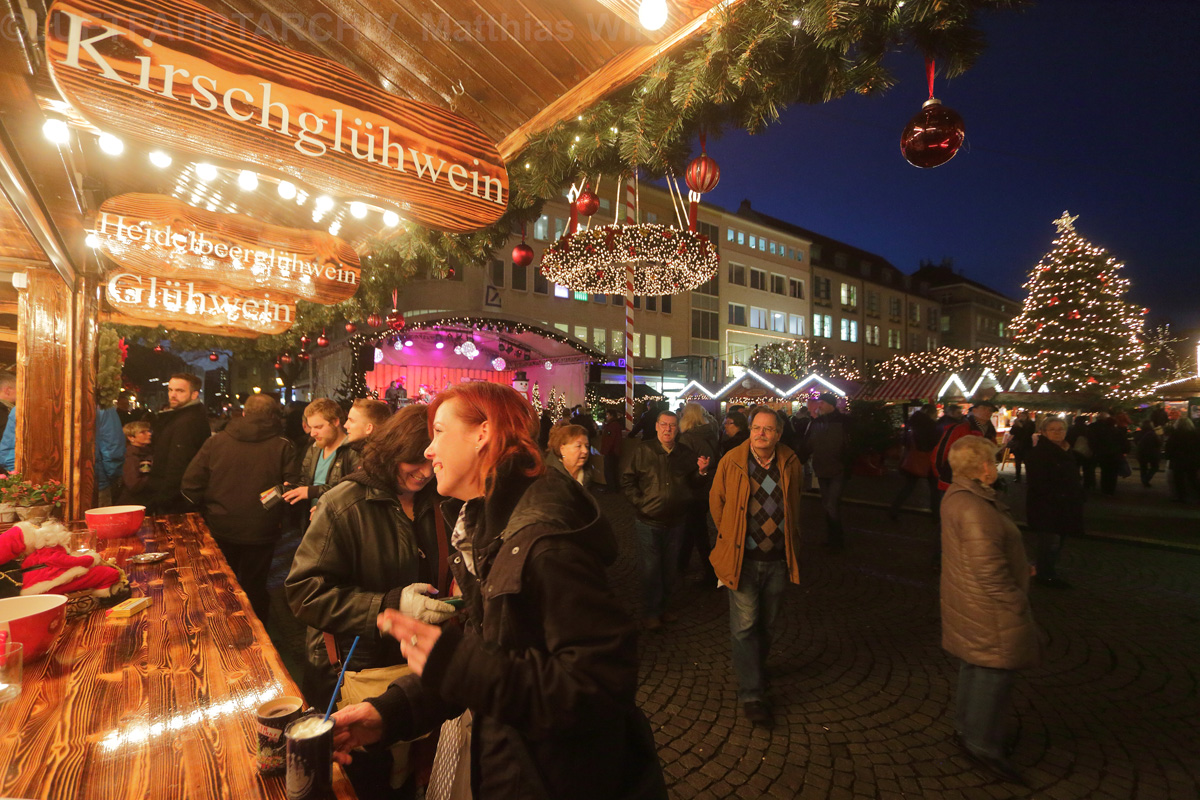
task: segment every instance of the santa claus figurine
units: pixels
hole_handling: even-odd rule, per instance
[[[128,591],[128,580],[125,572],[111,562],[104,560],[93,550],[69,552],[66,547],[71,533],[59,522],[50,520],[40,524],[27,521],[18,522],[0,535],[0,565],[20,559],[21,581],[20,595],[28,595],[52,593],[61,594],[84,592],[99,600],[115,600]]]

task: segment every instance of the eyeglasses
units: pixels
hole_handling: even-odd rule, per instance
[[[758,433],[763,432],[774,433],[778,431],[777,427],[769,426],[757,426],[757,425],[750,428],[751,432]]]

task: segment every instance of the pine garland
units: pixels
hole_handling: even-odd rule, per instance
[[[820,104],[850,93],[873,94],[889,88],[895,80],[882,64],[884,56],[906,46],[936,60],[939,71],[949,78],[965,72],[983,50],[984,41],[975,19],[983,12],[1020,8],[1026,0],[763,0],[717,12],[707,32],[659,59],[632,84],[595,104],[576,120],[562,122],[537,137],[509,163],[510,193],[508,212],[493,226],[470,234],[447,234],[408,224],[390,237],[368,242],[361,286],[353,298],[331,307],[298,302],[296,325],[286,334],[243,339],[123,326],[119,328],[129,339],[150,342],[167,339],[176,350],[227,349],[238,355],[271,355],[295,349],[300,335],[390,309],[390,292],[416,276],[445,277],[449,271],[483,265],[521,224],[536,219],[545,200],[559,196],[563,187],[585,175],[619,174],[638,167],[650,177],[683,172],[698,130],[714,137],[730,125],[755,133],[777,119],[783,108],[795,103]]]

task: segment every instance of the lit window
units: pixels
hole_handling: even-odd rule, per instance
[[[748,245],[750,249],[756,249],[757,237],[754,235],[750,235],[749,238]]]
[[[554,287],[554,296],[558,298],[569,298],[571,295],[570,290],[566,286],[555,284]]]
[[[857,287],[851,284],[845,283],[841,283],[841,302],[843,306],[850,307],[857,307]]]
[[[543,215],[538,218],[534,225],[534,240],[545,241],[549,239],[549,216]]]
[[[741,245],[745,244],[745,237],[744,232],[738,230],[737,235],[737,244]]]
[[[645,339],[645,356],[649,358],[657,358],[656,338],[655,335],[650,334],[646,334]]]
[[[735,231],[731,228],[727,228],[727,241],[734,242],[735,235]]]
[[[801,315],[790,314],[789,317],[789,322],[788,333],[794,336],[804,336],[804,317]]]
[[[660,358],[665,359],[672,358],[671,337],[663,335],[660,340]]]
[[[750,327],[764,330],[768,329],[768,317],[766,309],[755,307],[751,307],[750,312]]]
[[[577,290],[574,294],[574,299],[578,301],[587,302],[589,297],[586,292],[578,292]]]
[[[787,314],[783,312],[773,312],[771,314],[771,330],[782,333],[787,331]]]

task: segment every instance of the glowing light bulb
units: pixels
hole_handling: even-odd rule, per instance
[[[42,130],[45,137],[54,144],[65,144],[69,139],[69,128],[64,120],[58,119],[48,119],[43,125]]]
[[[252,191],[258,188],[259,181],[258,176],[252,171],[248,170],[244,170],[239,173],[238,180],[238,184],[241,189],[248,191]]]
[[[333,199],[325,195],[323,195],[316,198],[314,202],[316,208],[318,212],[325,212],[333,208],[334,204]]]
[[[394,227],[399,224],[400,218],[396,212],[388,210],[383,213],[383,220],[386,227]]]
[[[98,142],[100,149],[108,155],[117,156],[123,153],[124,147],[122,140],[111,134],[105,133],[100,135]]]
[[[155,166],[161,169],[165,168],[171,165],[172,159],[169,155],[161,151],[156,150],[150,153],[148,157],[151,163]]]
[[[367,206],[363,203],[359,202],[353,202],[349,205],[349,209],[352,216],[357,219],[361,219],[365,218],[368,212]]]
[[[99,237],[94,233],[89,233],[86,235],[85,242],[86,246],[93,249],[99,247],[100,243]]]
[[[197,164],[195,168],[196,174],[199,179],[205,181],[210,181],[215,180],[218,175],[218,170],[214,165],[202,162]]]
[[[658,30],[665,24],[668,14],[668,8],[665,0],[642,0],[638,10],[639,23],[646,29],[652,31]]]
[[[291,199],[295,197],[297,193],[296,186],[290,182],[286,181],[281,181],[277,187],[277,191],[280,196],[285,199]]]

